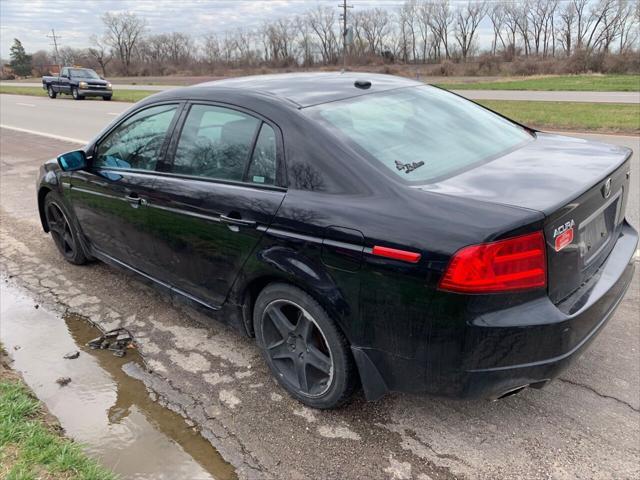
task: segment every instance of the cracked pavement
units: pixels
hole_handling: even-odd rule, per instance
[[[272,380],[252,340],[243,337],[219,323],[164,296],[137,278],[98,262],[80,268],[66,263],[40,228],[34,186],[37,168],[42,161],[78,146],[34,135],[1,129],[0,142],[0,251],[2,280],[28,290],[36,301],[58,312],[70,311],[85,316],[104,330],[125,326],[133,333],[150,371],[128,364],[126,373],[144,382],[155,400],[185,417],[236,468],[240,478],[340,479],[371,478],[407,479],[498,478],[638,478],[640,474],[640,375],[639,268],[628,293],[612,320],[584,354],[560,378],[542,390],[529,390],[497,402],[465,402],[395,394],[375,403],[366,403],[361,394],[343,409],[329,412],[309,410],[291,398]],[[633,187],[627,216],[638,227],[638,137],[605,137],[635,149]]]

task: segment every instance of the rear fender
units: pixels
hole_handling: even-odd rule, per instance
[[[244,266],[243,270],[236,280],[228,301],[242,307],[246,333],[253,336],[252,318],[253,314],[253,303],[262,288],[268,284],[279,281],[292,284],[304,290],[323,306],[329,315],[338,322],[339,326],[348,337],[348,329],[345,320],[352,313],[349,304],[319,258],[314,258],[285,245],[267,244],[257,249]]]

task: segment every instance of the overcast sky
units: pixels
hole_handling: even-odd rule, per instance
[[[103,33],[101,15],[105,12],[131,11],[147,20],[149,34],[176,31],[189,33],[196,37],[211,33],[221,33],[240,27],[255,27],[261,25],[264,20],[301,13],[319,4],[338,9],[339,0],[91,0],[0,0],[0,56],[8,60],[9,50],[14,38],[19,38],[29,53],[42,49],[49,50],[51,41],[47,36],[53,28],[60,37],[59,46],[86,47],[92,34]],[[377,7],[395,10],[403,0],[349,0],[356,10]],[[482,25],[481,35],[485,38],[490,34],[490,25]]]

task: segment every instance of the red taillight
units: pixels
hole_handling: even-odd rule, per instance
[[[546,266],[545,243],[542,232],[535,233],[494,242],[469,246],[461,249],[454,255],[439,285],[440,290],[467,293],[490,293],[546,287]]]

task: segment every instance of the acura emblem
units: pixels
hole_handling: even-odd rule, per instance
[[[611,178],[608,178],[605,182],[602,188],[602,194],[605,199],[610,197],[611,191]]]

